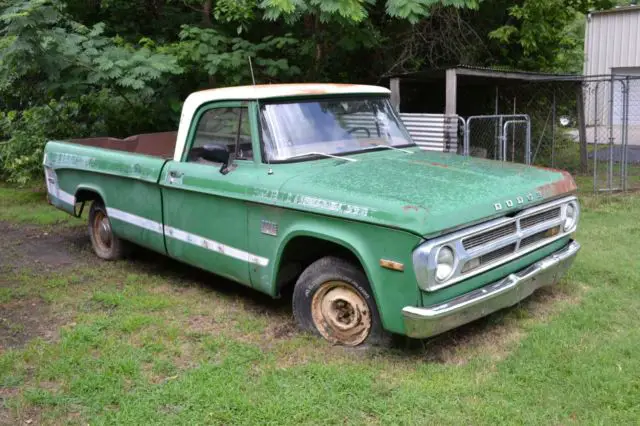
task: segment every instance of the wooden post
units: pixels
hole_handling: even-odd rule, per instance
[[[399,112],[400,110],[400,79],[398,78],[391,78],[390,81],[390,86],[391,94],[390,99],[393,107]]]
[[[584,103],[584,97],[582,83],[577,86],[576,95],[578,128],[580,151],[580,172],[584,173],[588,173],[588,153],[587,146],[586,125]]]

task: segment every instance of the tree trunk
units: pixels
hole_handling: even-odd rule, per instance
[[[211,18],[212,8],[212,0],[205,0],[202,7],[202,14],[203,24],[205,27],[209,28],[213,27]]]

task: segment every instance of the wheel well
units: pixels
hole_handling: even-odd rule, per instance
[[[340,244],[319,238],[304,236],[295,237],[288,242],[282,253],[276,280],[277,286],[279,293],[291,289],[300,275],[310,264],[323,257],[330,256],[341,258],[364,270],[358,257],[349,249]]]
[[[80,189],[76,192],[75,196],[76,202],[96,201],[100,201],[104,203],[104,201],[100,195],[100,194],[93,190],[87,189]]]
[[[85,207],[85,203],[89,202],[89,207],[93,201],[99,201],[104,205],[104,201],[98,192],[90,189],[80,189],[76,191],[75,198],[76,203],[81,202],[82,204],[79,212],[75,212],[75,207],[74,210],[74,215],[80,218]]]

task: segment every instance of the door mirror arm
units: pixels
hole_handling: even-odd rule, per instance
[[[224,175],[228,174],[230,170],[230,155],[228,151],[226,146],[221,144],[209,144],[202,146],[200,156],[204,160],[222,164],[220,168],[220,173]]]

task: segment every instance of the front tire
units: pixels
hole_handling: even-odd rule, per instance
[[[93,249],[96,255],[100,258],[106,260],[117,260],[123,258],[127,252],[127,243],[119,238],[113,233],[110,220],[108,216],[107,211],[104,205],[101,201],[94,201],[91,206],[88,217],[88,230]]]
[[[324,257],[308,266],[296,282],[293,297],[293,311],[296,321],[301,329],[320,335],[332,344],[348,346],[357,346],[365,344],[385,344],[389,335],[384,329],[367,279],[363,271],[343,259],[332,257]]]

